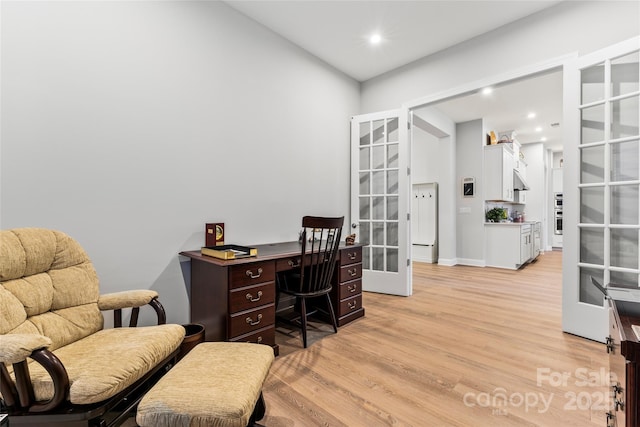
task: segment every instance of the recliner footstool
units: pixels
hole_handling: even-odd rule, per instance
[[[259,420],[264,416],[265,408],[262,392],[262,387],[274,359],[273,349],[268,345],[232,342],[205,342],[198,345],[192,350],[163,377],[142,399],[137,409],[136,422],[140,427],[245,427]]]

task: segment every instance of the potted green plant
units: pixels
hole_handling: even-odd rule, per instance
[[[504,219],[506,219],[506,210],[503,208],[496,207],[491,209],[486,213],[486,220],[489,222],[499,222]]]

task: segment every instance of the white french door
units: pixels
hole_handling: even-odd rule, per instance
[[[587,338],[603,342],[608,332],[608,317],[603,295],[591,282],[591,276],[604,285],[615,284],[630,288],[632,292],[627,294],[632,298],[636,291],[639,296],[640,254],[638,248],[640,228],[640,142],[639,123],[640,78],[639,65],[640,38],[634,38],[571,61],[564,69],[564,115],[565,119],[563,252],[563,330]]]
[[[409,212],[409,167],[408,114],[406,109],[397,110],[354,116],[351,123],[351,232],[357,234],[357,240],[366,245],[363,249],[363,290],[382,293],[406,296],[411,295],[412,291],[409,240],[410,231]]]

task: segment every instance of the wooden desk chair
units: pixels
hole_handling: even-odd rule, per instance
[[[337,323],[335,314],[329,294],[332,288],[331,283],[340,241],[344,217],[333,218],[305,216],[302,221],[303,230],[302,235],[301,262],[300,266],[293,270],[279,273],[277,277],[277,286],[276,307],[281,293],[285,293],[296,297],[296,306],[299,306],[300,315],[299,319],[304,347],[307,348],[307,316],[314,313],[307,313],[306,299],[325,296],[329,314],[335,332],[337,332]]]

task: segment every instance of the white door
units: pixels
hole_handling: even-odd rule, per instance
[[[410,227],[408,214],[410,200],[409,167],[408,114],[406,109],[395,110],[352,117],[351,126],[351,221],[352,233],[356,233],[358,241],[367,245],[363,249],[363,290],[382,293],[407,296],[412,293],[409,239]]]
[[[603,342],[608,333],[608,320],[603,295],[591,282],[591,276],[604,285],[616,284],[630,288],[632,292],[617,293],[616,298],[634,298],[633,293],[640,293],[638,288],[640,271],[638,246],[640,229],[640,184],[639,113],[640,85],[639,60],[640,38],[635,38],[571,61],[564,69],[564,112],[565,122],[563,228],[563,330],[587,338]]]

